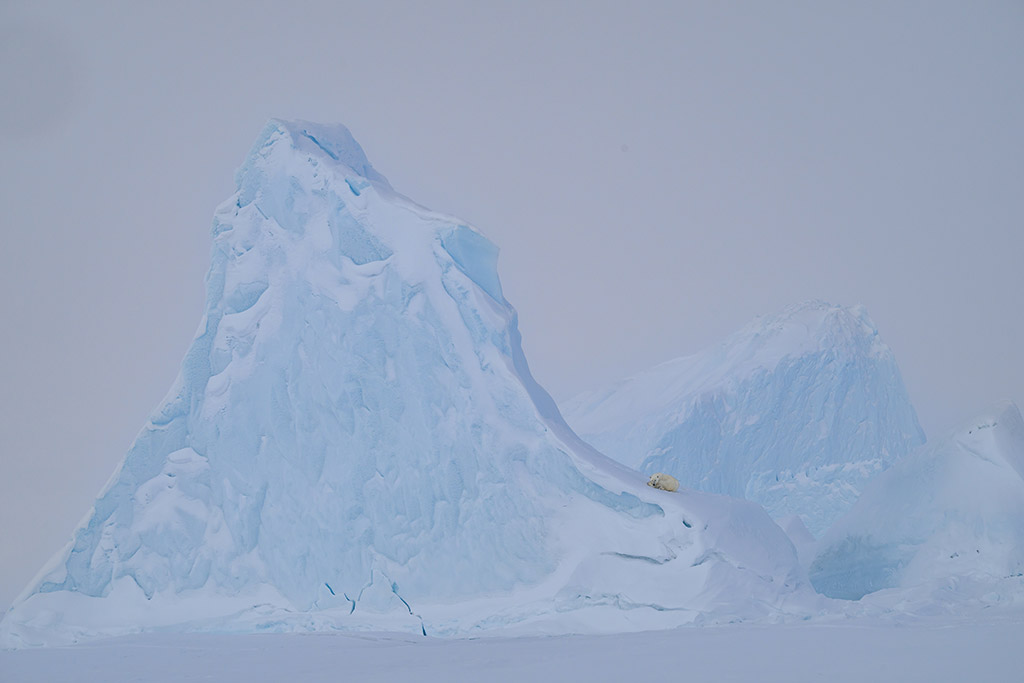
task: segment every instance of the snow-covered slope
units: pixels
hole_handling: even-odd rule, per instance
[[[159,406],[68,545],[18,599],[0,627],[10,645],[54,643],[90,636],[161,628],[242,631],[367,628],[450,634],[513,626],[529,632],[617,631],[678,625],[695,620],[776,615],[790,599],[810,592],[787,538],[757,505],[694,492],[672,494],[645,487],[645,477],[600,455],[568,430],[551,399],[532,379],[521,350],[515,311],[503,297],[496,269],[497,249],[474,228],[397,196],[344,127],[271,121],[237,174],[238,193],[216,211],[205,314],[172,391]]]
[[[790,307],[777,315],[756,320],[718,346],[695,355],[673,360],[605,389],[581,395],[562,406],[566,419],[576,432],[602,452],[645,473],[665,472],[676,476],[684,486],[746,498],[762,504],[776,520],[797,513],[811,532],[818,536],[855,501],[865,482],[925,440],[892,354],[862,307],[846,308],[814,301]]]
[[[1015,404],[1000,404],[947,437],[916,451],[882,474],[866,488],[858,503],[820,541],[818,554],[811,567],[811,578],[818,590],[832,597],[857,599],[871,592],[889,588],[914,589],[912,599],[903,594],[900,600],[935,604],[980,598],[990,603],[1024,598],[1024,422]]]

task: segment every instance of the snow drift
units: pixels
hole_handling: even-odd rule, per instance
[[[205,314],[171,392],[153,414],[71,541],[17,600],[0,627],[8,645],[36,645],[155,629],[237,631],[380,629],[445,635],[512,626],[527,632],[619,631],[672,626],[699,620],[777,616],[789,600],[809,592],[791,545],[762,509],[753,504],[695,492],[668,493],[645,486],[646,478],[596,453],[567,428],[550,397],[533,381],[522,353],[515,311],[503,297],[496,269],[497,248],[470,225],[429,211],[395,193],[344,127],[271,121],[237,174],[238,192],[216,211]]]
[[[566,419],[576,432],[602,452],[645,473],[664,472],[674,475],[685,486],[757,501],[776,519],[798,514],[811,532],[817,536],[853,504],[867,480],[925,441],[891,350],[882,342],[876,328],[862,307],[847,308],[814,301],[786,308],[781,314],[756,320],[718,346],[692,356],[672,360],[605,389],[581,395],[563,405]]]
[[[1024,421],[1015,405],[1007,401],[971,421],[947,437],[915,452],[882,474],[866,488],[858,503],[820,540],[819,551],[811,567],[811,579],[817,589],[830,597],[853,599],[884,589],[916,589],[900,597],[906,609],[909,601],[935,611],[941,604],[981,599],[988,604],[1011,601],[1024,595]]]

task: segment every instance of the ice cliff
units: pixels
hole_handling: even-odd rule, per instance
[[[676,476],[684,486],[758,501],[778,520],[796,514],[813,534],[819,535],[853,504],[867,480],[925,441],[893,355],[862,307],[847,308],[814,301],[790,307],[777,315],[758,319],[717,346],[698,354],[673,360],[602,390],[581,395],[563,405],[565,418],[577,433],[603,453],[646,473],[665,472]]]
[[[811,567],[811,579],[818,590],[830,597],[856,599],[883,589],[895,589],[903,609],[915,604],[933,612],[948,604],[957,612],[963,611],[965,602],[977,601],[986,606],[1024,598],[1024,422],[1015,405],[1003,402],[946,437],[912,453],[871,482],[853,508],[831,528],[818,545],[819,551]]]
[[[579,440],[563,422],[552,400],[532,379],[520,346],[515,311],[503,297],[496,269],[497,248],[471,226],[422,208],[392,190],[344,127],[272,120],[259,137],[237,175],[237,193],[216,211],[204,317],[172,390],[154,413],[71,540],[18,599],[0,626],[6,644],[35,645],[153,629],[256,631],[323,629],[401,629],[441,636],[501,627],[530,632],[620,631],[671,626],[703,620],[774,617],[808,590],[791,545],[760,507],[698,492],[667,493],[644,486],[645,477],[606,458]]]

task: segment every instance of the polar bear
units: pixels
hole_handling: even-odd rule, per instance
[[[662,473],[655,473],[650,478],[648,485],[655,488],[671,492],[677,491],[679,487],[679,483],[677,479],[670,475]]]

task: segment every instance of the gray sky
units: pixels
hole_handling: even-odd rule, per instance
[[[1000,398],[1024,403],[1024,319],[1020,304],[1024,269],[1024,2],[536,2],[376,2],[2,3],[0,11],[0,201],[3,212],[0,318],[0,608],[4,608],[69,536],[172,381],[200,318],[213,208],[233,192],[232,176],[267,117],[346,123],[394,188],[422,204],[469,220],[501,247],[500,270],[506,297],[518,308],[526,352],[537,379],[560,399],[714,343],[752,318],[808,298],[866,306],[896,355],[927,434],[936,436]]]

